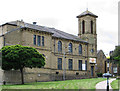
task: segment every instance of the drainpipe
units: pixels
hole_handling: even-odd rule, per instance
[[[54,55],[56,51],[55,50],[55,38],[54,41]]]

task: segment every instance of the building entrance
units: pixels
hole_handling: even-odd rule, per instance
[[[91,76],[94,76],[94,66],[91,66]]]

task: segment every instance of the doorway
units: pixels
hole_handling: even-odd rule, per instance
[[[107,65],[105,60],[104,66],[105,64],[105,68],[104,73],[107,73],[107,70],[106,67],[107,69],[106,65]]]
[[[91,66],[91,76],[94,76],[94,66]]]

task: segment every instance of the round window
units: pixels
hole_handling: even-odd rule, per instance
[[[94,49],[91,49],[91,53],[95,52],[94,51]]]

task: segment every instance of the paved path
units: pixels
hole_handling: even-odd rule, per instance
[[[96,83],[96,91],[101,91],[99,90],[106,91],[107,87],[107,81],[106,80],[101,82],[100,81],[97,85]],[[116,80],[116,78],[113,78],[109,80],[109,89],[111,89],[110,91],[112,91],[112,87],[111,87],[110,83],[114,80]]]

